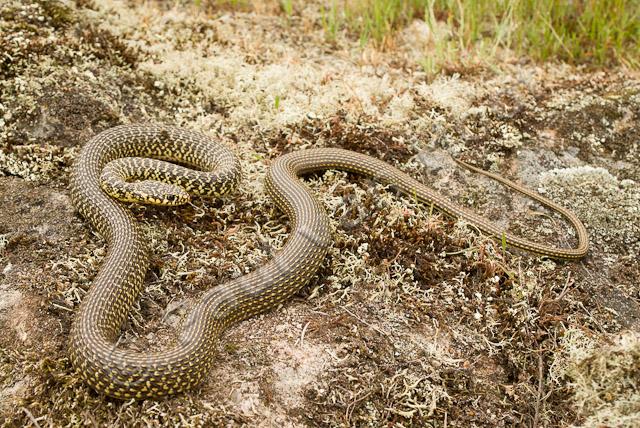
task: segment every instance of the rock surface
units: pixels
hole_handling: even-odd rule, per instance
[[[638,426],[640,407],[638,376],[640,315],[640,78],[628,70],[591,71],[562,65],[509,63],[429,77],[417,65],[423,52],[411,41],[429,38],[420,22],[405,29],[394,52],[381,53],[363,47],[343,34],[330,44],[325,39],[316,2],[288,18],[267,4],[248,11],[206,10],[173,2],[7,0],[0,5],[0,328],[0,420],[10,426],[117,425],[134,426],[515,426]],[[282,153],[317,146],[343,147],[380,157],[517,233],[559,245],[573,245],[573,233],[561,219],[497,184],[457,168],[449,156],[457,156],[529,186],[575,211],[590,231],[592,246],[587,258],[576,263],[551,262],[501,245],[466,225],[448,219],[363,177],[332,171],[307,179],[331,215],[336,242],[317,278],[286,306],[231,328],[220,343],[215,368],[198,391],[159,402],[124,403],[99,396],[77,378],[67,358],[68,335],[73,315],[107,251],[104,243],[72,209],[67,188],[70,167],[81,146],[95,134],[116,124],[157,121],[201,130],[231,146],[242,159],[245,177],[238,192],[220,201],[196,200],[192,206],[164,209],[132,206],[154,248],[145,292],[124,329],[121,345],[145,351],[171,345],[191,304],[204,290],[250,271],[267,261],[287,238],[288,221],[265,195],[261,182],[271,161]]]

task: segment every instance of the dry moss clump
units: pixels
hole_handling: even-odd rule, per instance
[[[640,336],[637,331],[627,331],[611,337],[599,337],[590,336],[578,329],[569,329],[562,339],[562,345],[551,368],[551,374],[559,385],[567,381],[573,394],[572,398],[583,420],[581,425],[585,427],[634,427],[640,425],[640,393],[638,389],[640,360]]]

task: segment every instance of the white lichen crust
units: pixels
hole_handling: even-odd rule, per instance
[[[331,2],[293,2],[296,12],[288,18],[276,0],[229,7],[180,2],[8,0],[0,3],[0,326],[0,419],[14,425],[67,426],[91,421],[98,425],[179,426],[598,426],[637,427],[638,358],[640,223],[640,78],[631,70],[613,69],[602,72],[562,65],[506,61],[491,68],[463,67],[433,77],[420,67],[433,34],[419,21],[402,30],[393,51],[382,52],[362,44],[346,31],[327,42],[320,7]],[[572,246],[575,238],[562,219],[497,184],[459,169],[449,156],[456,156],[533,188],[574,211],[589,229],[592,250],[581,263],[545,261],[510,248],[372,181],[332,170],[306,179],[330,214],[334,243],[317,277],[296,299],[278,309],[234,327],[223,337],[212,372],[199,390],[166,401],[134,403],[104,400],[81,382],[66,357],[70,324],[107,251],[103,241],[72,211],[67,190],[69,170],[82,145],[100,131],[123,123],[157,122],[199,130],[229,146],[240,156],[244,177],[235,193],[219,200],[196,199],[182,208],[131,207],[152,251],[145,292],[127,322],[119,346],[140,352],[171,346],[192,304],[204,291],[263,266],[285,242],[291,225],[264,192],[263,181],[269,165],[283,153],[314,147],[341,147],[378,156],[518,234],[554,245]]]

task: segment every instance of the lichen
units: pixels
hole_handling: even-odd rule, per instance
[[[640,335],[634,331],[626,331],[618,335],[604,338],[589,337],[579,330],[571,329],[564,334],[561,347],[550,370],[556,383],[561,384],[568,381],[569,385],[573,392],[572,398],[581,415],[584,419],[580,426],[585,427],[598,427],[604,425],[614,427],[636,427],[640,422],[640,395],[637,390],[638,376],[637,369],[640,364]]]
[[[560,64],[505,63],[493,71],[480,68],[428,78],[419,68],[419,45],[406,46],[417,32],[424,48],[432,36],[419,21],[411,26],[397,50],[383,54],[340,35],[327,45],[318,2],[306,2],[301,13],[286,17],[276,1],[234,9],[228,4],[197,8],[194,3],[131,3],[111,0],[51,2],[29,0],[2,2],[0,17],[0,48],[12,57],[0,59],[0,269],[3,296],[15,296],[0,309],[0,397],[10,402],[0,409],[0,419],[15,425],[77,425],[91,419],[96,424],[211,426],[271,425],[328,426],[515,426],[634,424],[636,335],[631,333],[640,317],[637,292],[639,244],[638,81],[624,70],[591,71]],[[518,235],[555,245],[570,246],[576,238],[562,218],[497,184],[458,168],[451,155],[535,188],[575,212],[588,228],[592,245],[586,260],[575,262],[543,260],[479,233],[472,224],[452,219],[372,179],[337,171],[314,174],[305,180],[329,213],[334,243],[316,277],[292,301],[267,314],[236,325],[221,339],[213,370],[197,391],[159,402],[125,403],[100,398],[77,377],[68,359],[68,336],[74,316],[108,249],[71,207],[67,187],[69,171],[82,145],[95,134],[117,124],[153,121],[199,129],[232,148],[240,157],[244,178],[237,191],[221,200],[198,200],[174,209],[130,206],[151,248],[146,288],[128,319],[118,345],[141,350],[165,349],[175,343],[189,309],[203,292],[253,270],[270,260],[287,239],[290,223],[269,198],[262,183],[270,163],[283,153],[313,147],[342,147],[383,159]]]

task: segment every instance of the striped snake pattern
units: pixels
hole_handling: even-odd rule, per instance
[[[319,268],[331,243],[330,224],[325,210],[310,190],[298,177],[314,171],[337,169],[370,176],[453,217],[464,219],[486,233],[516,247],[541,255],[562,259],[579,259],[588,252],[588,235],[582,223],[572,212],[529,190],[500,177],[467,165],[471,169],[491,177],[559,212],[574,226],[578,240],[577,247],[568,249],[551,247],[513,236],[469,210],[456,205],[413,178],[384,162],[362,154],[335,148],[308,149],[283,155],[272,163],[266,177],[265,188],[278,207],[287,214],[291,222],[291,233],[283,247],[272,260],[250,273],[205,292],[191,310],[185,322],[177,344],[166,350],[144,353],[118,348],[117,342],[121,327],[143,288],[148,262],[144,239],[131,213],[106,192],[121,200],[170,205],[182,203],[192,194],[214,197],[230,192],[237,186],[241,176],[239,161],[229,149],[200,133],[160,125],[122,125],[100,133],[86,144],[74,163],[70,184],[71,198],[74,205],[108,243],[108,251],[88,293],[84,298],[71,330],[70,349],[71,361],[86,382],[99,392],[121,399],[159,397],[186,391],[199,384],[214,362],[214,350],[219,337],[229,325],[276,307],[289,299],[309,281]],[[176,161],[189,167],[179,166],[165,161]]]

